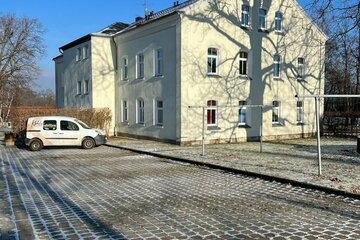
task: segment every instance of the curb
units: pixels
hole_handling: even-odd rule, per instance
[[[227,172],[258,178],[268,181],[274,181],[279,182],[285,184],[289,184],[293,186],[311,189],[321,191],[329,194],[340,195],[338,196],[348,197],[360,200],[360,194],[357,194],[341,190],[331,188],[313,184],[298,181],[285,178],[279,177],[258,173],[226,167],[219,165],[209,163],[199,162],[194,160],[190,160],[190,159],[163,154],[141,150],[131,148],[127,147],[109,144],[105,144],[105,146],[115,148],[126,150],[141,154],[144,154],[164,159],[168,159],[176,161],[213,169],[221,170]]]

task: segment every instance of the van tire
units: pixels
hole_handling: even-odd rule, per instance
[[[31,141],[29,146],[31,151],[39,151],[43,148],[43,144],[41,140],[37,139],[35,139]]]
[[[95,147],[95,141],[91,138],[88,137],[86,138],[82,141],[82,147],[85,149],[91,149]]]

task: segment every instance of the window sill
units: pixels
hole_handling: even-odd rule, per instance
[[[280,123],[272,123],[272,127],[276,127],[274,128],[280,127],[284,127],[284,125]]]
[[[307,124],[299,122],[295,125],[298,126],[303,126]]]
[[[219,130],[222,129],[217,126],[209,126],[208,125],[207,130]]]
[[[143,81],[146,79],[143,77],[139,77],[137,78],[136,79],[136,80]]]
[[[123,82],[128,82],[130,80],[127,78],[123,79],[120,80]]]
[[[241,25],[241,27],[240,25],[241,29],[246,30],[250,30],[250,26],[248,25]]]
[[[251,78],[247,75],[239,75],[238,77],[243,80],[251,80]]]
[[[212,73],[207,73],[207,77],[216,78],[220,78],[222,77],[218,74]]]
[[[152,77],[157,78],[164,78],[164,75],[155,75]]]
[[[278,81],[283,81],[281,77],[273,77],[273,80]]]
[[[145,124],[143,123],[136,123],[136,126],[139,127],[145,127]]]
[[[269,32],[269,30],[265,29],[258,29],[258,32],[263,33],[264,33],[268,34]]]
[[[247,129],[252,127],[246,124],[240,124],[239,123],[238,128],[244,128]]]
[[[120,123],[122,124],[121,125],[125,126],[129,126],[129,122],[128,121],[124,121]]]
[[[89,95],[89,92],[87,92],[82,95]]]
[[[158,129],[163,129],[165,127],[162,125],[153,125]]]

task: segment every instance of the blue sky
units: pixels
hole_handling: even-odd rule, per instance
[[[0,0],[0,14],[13,13],[19,17],[24,17],[37,18],[42,24],[46,31],[44,37],[44,41],[46,48],[45,56],[40,60],[39,64],[42,70],[42,74],[37,81],[38,86],[34,89],[49,89],[54,90],[54,65],[52,58],[59,55],[58,48],[86,34],[97,31],[115,22],[133,22],[136,16],[143,16],[144,12],[144,0],[108,0],[104,1],[94,0],[64,0],[60,1],[56,0]],[[147,0],[147,5],[150,10],[157,11],[169,7],[173,5],[174,0]],[[299,0],[300,4],[307,0]]]

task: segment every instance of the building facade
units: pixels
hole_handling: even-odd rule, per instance
[[[110,26],[81,40],[62,47],[62,55],[54,59],[56,66],[56,87],[59,107],[108,107],[112,110],[114,118],[113,126],[114,134],[146,137],[184,144],[200,142],[204,128],[206,142],[232,142],[258,139],[262,131],[264,139],[292,138],[312,135],[315,131],[314,101],[295,99],[295,95],[321,94],[324,90],[324,65],[326,36],[313,24],[295,0],[262,1],[224,0],[190,0],[173,6],[157,13],[149,13],[143,18],[137,18],[134,23],[115,28]],[[77,52],[87,47],[89,52],[87,58],[77,61]]]

